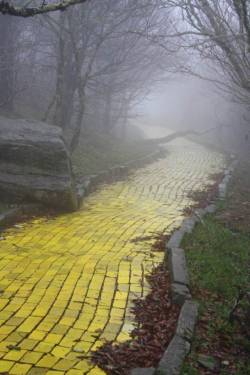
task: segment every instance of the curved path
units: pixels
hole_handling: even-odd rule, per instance
[[[185,140],[178,140],[168,145],[169,153],[167,157],[133,173],[127,180],[102,187],[85,200],[83,208],[78,212],[60,216],[54,219],[44,219],[34,220],[7,230],[1,239],[0,248],[0,372],[19,375],[26,374],[63,374],[76,375],[88,374],[97,375],[105,373],[88,361],[88,353],[101,345],[107,340],[127,340],[133,325],[133,316],[130,311],[132,300],[136,297],[144,295],[149,291],[145,276],[155,265],[162,261],[163,253],[150,253],[150,241],[130,241],[134,238],[149,236],[158,231],[170,231],[178,226],[183,218],[182,210],[191,203],[187,196],[190,191],[199,190],[209,182],[208,175],[220,171],[223,166],[222,156]]]

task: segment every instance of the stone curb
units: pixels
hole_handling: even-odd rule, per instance
[[[100,183],[104,183],[113,182],[121,179],[127,176],[130,170],[136,168],[140,168],[144,166],[149,163],[153,162],[160,158],[164,155],[166,155],[167,150],[162,149],[148,155],[142,158],[137,159],[128,162],[123,165],[119,165],[100,172],[98,174],[85,176],[79,179],[76,185],[77,194],[78,202],[78,206],[79,208],[83,200],[89,193],[94,191]]]
[[[174,231],[166,245],[166,250],[165,250],[171,283],[171,296],[173,302],[180,305],[181,309],[178,320],[175,334],[163,355],[156,369],[141,368],[133,369],[130,374],[133,375],[179,375],[184,361],[189,352],[191,347],[191,343],[198,317],[198,303],[193,300],[190,291],[187,264],[184,250],[180,248],[181,241],[186,233],[191,233],[197,222],[201,221],[204,216],[209,213],[214,213],[216,210],[216,206],[213,202],[203,209],[196,209],[191,217],[184,219],[181,226],[178,230]],[[218,192],[217,196],[219,200],[225,199],[227,187],[233,171],[237,164],[237,160],[233,160],[228,168],[224,172],[224,177],[222,181],[218,186]]]
[[[183,249],[175,247],[173,248],[173,247],[168,249],[168,267],[170,271],[170,273],[171,283],[175,284],[179,284],[183,285],[187,287],[189,286],[189,280],[187,267],[186,262],[185,253]]]

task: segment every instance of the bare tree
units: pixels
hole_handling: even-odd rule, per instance
[[[199,59],[199,66],[193,69],[195,59],[191,58],[191,66],[182,67],[184,72],[193,73],[201,77],[206,78],[212,81],[223,90],[229,93],[238,101],[249,105],[250,88],[250,3],[246,0],[173,0],[166,1],[162,0],[162,6],[172,10],[176,16],[179,13],[183,21],[179,21],[174,33],[167,38],[174,38],[181,46],[186,51],[196,52]],[[200,69],[201,65],[206,65],[206,72],[211,71],[212,75],[204,75],[204,70]]]
[[[13,111],[14,107],[14,99],[15,93],[14,86],[16,74],[15,69],[16,68],[15,61],[16,40],[17,34],[17,25],[11,17],[7,16],[0,16],[0,52],[1,56],[0,65],[0,88],[1,86],[0,95],[0,110],[9,113]]]
[[[167,12],[159,7],[159,0],[102,0],[92,0],[81,7],[72,7],[66,11],[43,15],[27,20],[22,20],[22,31],[18,37],[20,48],[17,54],[17,84],[14,91],[24,86],[24,91],[18,97],[18,107],[22,115],[34,116],[62,127],[65,136],[72,151],[77,146],[81,131],[86,126],[95,127],[107,133],[113,133],[116,127],[122,128],[125,134],[126,125],[129,119],[135,115],[134,108],[150,91],[156,85],[164,80],[166,76],[166,71],[175,70],[177,58],[175,45],[164,49],[144,35],[154,30],[167,33],[171,25]],[[13,17],[5,15],[1,18],[17,23]]]
[[[1,0],[0,3],[0,13],[18,17],[25,17],[23,18],[32,17],[40,14],[44,14],[57,11],[64,11],[73,5],[80,4],[87,2],[89,0],[65,0],[57,2],[53,2],[49,4],[44,0],[38,5],[31,6],[32,1],[27,3],[30,5],[25,4],[25,5],[18,6],[13,5],[12,2]]]

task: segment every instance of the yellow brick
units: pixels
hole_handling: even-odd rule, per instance
[[[4,341],[0,342],[0,352],[7,352],[10,350],[6,347],[11,344],[14,345],[15,345],[15,342],[11,342]]]
[[[28,339],[24,339],[20,344],[20,345],[22,349],[31,350],[37,345],[37,341],[36,340]]]
[[[53,326],[53,330],[50,332],[52,333],[64,335],[68,329],[68,327],[66,326],[62,326],[64,325],[57,324],[54,328]]]
[[[22,375],[26,375],[30,369],[32,365],[26,364],[15,364],[11,369],[9,372],[9,374]]]
[[[58,334],[49,333],[44,340],[44,342],[49,343],[56,344],[60,342],[63,336]]]
[[[94,351],[98,349],[104,345],[104,342],[100,340],[97,340],[94,344],[91,349],[92,350]]]
[[[43,339],[46,335],[46,333],[42,331],[34,330],[29,336],[30,339],[33,339],[38,341]]]
[[[18,326],[18,325],[22,323],[24,319],[23,318],[13,317],[8,320],[8,325]]]
[[[53,349],[54,345],[55,344],[51,344],[42,342],[40,343],[39,343],[35,349],[36,351],[46,353],[50,352]]]
[[[77,362],[65,359],[63,359],[59,360],[56,364],[56,365],[53,366],[53,369],[57,370],[61,370],[65,371],[70,369],[74,367],[74,364]]]
[[[82,330],[78,329],[73,329],[73,328],[69,330],[67,334],[67,337],[70,339],[79,339],[82,335]]]
[[[61,346],[57,346],[53,349],[52,354],[55,356],[60,358],[64,358],[67,353],[69,353],[70,349],[71,348],[66,348]]]
[[[67,370],[66,375],[81,375],[84,373],[80,370],[74,369],[72,369],[68,371]]]
[[[15,328],[16,327],[12,326],[5,325],[1,327],[0,328],[0,334],[8,334],[12,332]]]
[[[14,364],[14,362],[5,360],[0,360],[0,366],[1,372],[4,372],[9,371]]]
[[[39,367],[49,368],[53,367],[53,366],[58,360],[58,358],[50,354],[46,354],[41,360],[37,362],[36,366]]]
[[[24,322],[18,329],[18,330],[22,332],[27,332],[27,333],[32,331],[35,326],[39,323],[40,319],[41,318],[35,317],[31,317],[27,318]]]
[[[32,314],[34,317],[41,317],[45,316],[48,310],[49,310],[49,306],[48,308],[36,308]]]
[[[98,367],[96,366],[87,373],[90,375],[105,375],[106,373]]]
[[[27,334],[25,334],[21,332],[14,331],[9,335],[8,336],[8,341],[13,342],[16,344],[23,340],[23,337]]]
[[[27,353],[22,357],[21,362],[32,364],[36,364],[42,356],[44,354],[40,352],[29,352]]]
[[[77,369],[81,370],[84,373],[92,368],[93,366],[90,361],[85,360],[78,362],[74,367]]]
[[[5,355],[4,359],[13,361],[17,361],[24,356],[24,354],[28,351],[24,350],[11,350]]]
[[[69,317],[65,317],[60,320],[60,325],[72,326],[75,320],[74,318]]]

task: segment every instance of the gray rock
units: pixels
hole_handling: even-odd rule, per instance
[[[224,183],[220,183],[219,186],[219,197],[221,198],[225,198],[226,192],[226,184]]]
[[[130,375],[153,375],[155,371],[155,368],[135,368],[137,369],[133,369],[130,373]]]
[[[182,223],[181,228],[182,231],[187,233],[191,233],[196,223],[196,219],[192,216],[193,217],[185,218]]]
[[[234,160],[233,160],[231,164],[228,169],[229,169],[230,173],[231,172],[234,170],[238,163],[238,160],[236,159]]]
[[[8,210],[1,214],[0,215],[0,227],[3,226],[10,224],[15,221],[17,217],[21,215],[22,213],[23,212],[21,207],[17,207],[9,209]]]
[[[218,359],[214,358],[215,357],[205,355],[203,354],[199,354],[197,360],[199,364],[205,368],[210,370],[211,371],[215,371],[219,369],[219,363]]]
[[[159,363],[158,368],[157,366],[156,374],[161,375],[179,375],[183,362],[183,361],[190,350],[190,345],[186,340],[181,337],[177,335],[175,335],[168,347]]]
[[[173,248],[178,248],[180,245],[182,240],[185,233],[185,231],[180,229],[179,229],[175,231],[174,231],[169,240],[166,246],[167,250],[169,250]]]
[[[173,303],[175,303],[181,306],[186,302],[184,301],[191,299],[191,296],[189,288],[185,285],[174,283],[172,283],[171,286],[171,296]]]
[[[201,219],[205,216],[206,212],[206,210],[202,208],[199,208],[194,211],[194,215],[196,216],[199,221],[201,221]]]
[[[222,181],[223,184],[227,185],[228,184],[230,180],[230,176],[229,175],[225,175]]]
[[[198,316],[198,304],[192,300],[188,301],[187,299],[181,309],[181,311],[178,320],[178,322],[176,332],[179,336],[189,341],[191,341],[194,331]]]
[[[72,174],[70,158],[62,137],[61,129],[57,127],[48,125],[42,122],[12,119],[0,117],[0,193],[2,201],[23,202],[38,202],[64,210],[73,210],[77,208],[77,200],[74,181]]]
[[[211,204],[209,205],[205,208],[205,211],[208,213],[214,213],[216,210],[216,205],[215,204]]]
[[[188,286],[189,282],[188,273],[185,254],[184,250],[180,248],[171,248],[170,250],[169,248],[168,259],[168,264],[170,272],[171,280],[172,283],[182,284]]]

